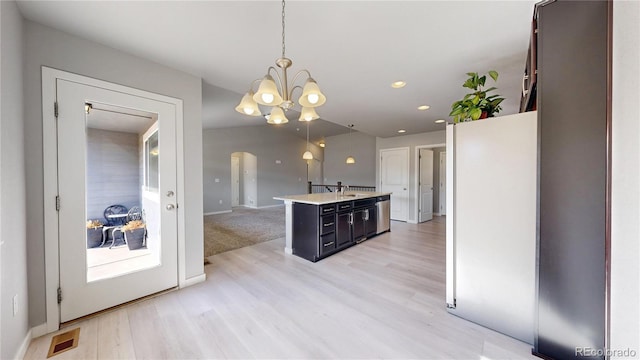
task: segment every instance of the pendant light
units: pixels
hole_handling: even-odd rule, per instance
[[[260,116],[261,114],[258,104],[271,107],[271,118],[275,112],[278,116],[272,121],[268,121],[269,124],[283,124],[288,122],[285,112],[291,109],[295,106],[293,95],[294,90],[298,89],[302,91],[297,103],[302,107],[300,121],[310,121],[319,118],[314,108],[323,105],[326,101],[326,97],[321,91],[317,83],[311,76],[310,72],[305,69],[298,71],[293,78],[293,82],[289,83],[288,69],[292,66],[292,60],[285,56],[285,1],[282,0],[281,24],[282,28],[282,49],[281,56],[275,62],[281,73],[273,66],[268,67],[267,73],[262,79],[258,79],[253,82],[249,90],[243,97],[240,104],[234,109],[242,114],[252,116]],[[306,80],[303,86],[295,85],[300,76],[305,76]],[[257,91],[253,93],[255,83],[259,83]]]
[[[351,154],[352,152],[352,138],[351,134],[352,132],[352,128],[355,126],[352,124],[347,126],[350,128],[349,134],[350,152]],[[346,159],[346,164],[355,164],[355,159],[353,156],[349,155]]]
[[[303,158],[305,160],[313,160],[313,154],[310,152],[309,147],[309,122],[307,122],[307,149],[303,155],[302,159]]]

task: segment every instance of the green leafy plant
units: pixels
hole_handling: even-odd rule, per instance
[[[487,79],[487,75],[480,76],[477,72],[466,73],[469,77],[462,86],[473,90],[473,92],[465,95],[463,99],[453,103],[451,107],[451,111],[449,115],[454,118],[454,123],[465,121],[483,119],[483,118],[492,117],[502,109],[500,105],[504,99],[498,95],[488,95],[488,93],[497,89],[496,87],[484,88]],[[497,71],[492,70],[487,73],[497,83],[498,75]]]

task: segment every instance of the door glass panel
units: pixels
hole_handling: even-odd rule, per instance
[[[157,114],[93,102],[86,104],[86,164],[85,168],[87,236],[86,241],[86,273],[87,283],[120,276],[160,265],[159,212],[159,169],[158,165],[159,151]]]

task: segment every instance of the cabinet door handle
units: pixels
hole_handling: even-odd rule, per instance
[[[348,223],[351,225],[353,225],[354,221],[353,213],[349,213],[349,218]]]
[[[323,224],[324,227],[328,227],[334,225],[334,222],[329,223]]]
[[[369,220],[369,209],[365,209],[363,216],[364,220],[367,221]]]
[[[325,247],[330,246],[334,244],[333,240],[332,242],[327,243],[323,245]]]

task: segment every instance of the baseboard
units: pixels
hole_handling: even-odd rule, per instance
[[[203,282],[206,280],[206,275],[204,272],[203,274],[186,279],[185,280],[183,284],[179,287],[183,288],[194,285],[198,283]]]
[[[433,216],[442,216],[442,214],[440,213],[433,213]]]
[[[237,207],[241,207],[251,209],[258,209],[258,207],[256,206],[244,205],[240,205]]]
[[[262,209],[278,207],[282,207],[285,205],[283,204],[276,204],[278,205],[273,205],[261,206],[256,209]]]
[[[48,333],[49,333],[46,323],[39,325],[31,328],[32,338],[36,338],[47,334]]]
[[[229,213],[230,213],[233,211],[231,210],[223,210],[225,211],[210,212],[202,214],[205,216],[212,215],[220,214]]]
[[[25,356],[28,348],[30,344],[32,338],[32,330],[30,329],[25,336],[13,359],[24,359]]]
[[[415,220],[407,220],[406,222],[410,224],[417,224],[419,223]]]

